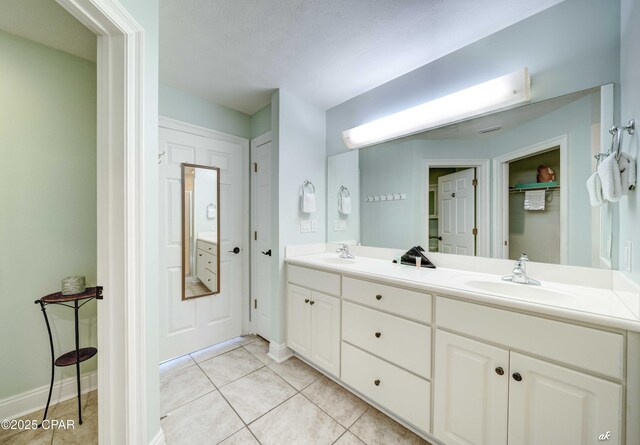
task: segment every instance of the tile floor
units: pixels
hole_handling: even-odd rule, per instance
[[[65,445],[69,444],[86,445],[98,444],[98,438],[97,391],[93,391],[83,395],[82,401],[83,411],[83,425],[78,425],[77,406],[77,399],[73,398],[50,407],[47,419],[75,420],[75,428],[66,430],[60,429],[52,429],[46,430],[42,429],[18,431],[0,429],[0,444],[23,445]],[[35,419],[41,422],[44,409],[21,417],[20,420],[30,420]]]
[[[277,364],[267,356],[268,343],[259,337],[245,336],[215,345],[160,365],[161,424],[167,445],[199,444],[246,445],[331,445],[428,445],[428,443],[382,413],[296,358]]]

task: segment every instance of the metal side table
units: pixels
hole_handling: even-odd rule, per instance
[[[83,293],[72,295],[63,295],[60,292],[47,295],[33,303],[40,305],[45,321],[49,337],[51,354],[51,380],[47,403],[44,413],[43,422],[46,419],[51,399],[54,381],[55,367],[62,367],[76,365],[78,401],[78,408],[79,424],[82,424],[81,390],[80,369],[80,363],[89,359],[97,354],[97,349],[92,347],[79,348],[79,333],[78,312],[80,308],[93,299],[102,299],[102,287],[98,286],[85,289]],[[55,359],[54,348],[52,334],[49,321],[46,312],[46,305],[55,304],[60,305],[74,309],[75,333],[75,350],[66,353]]]

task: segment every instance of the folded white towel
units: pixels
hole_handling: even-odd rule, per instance
[[[304,213],[312,213],[316,212],[316,197],[315,193],[310,193],[303,190],[302,194],[301,203],[301,211]]]
[[[598,173],[594,172],[588,179],[586,183],[590,199],[591,207],[599,207],[604,204],[604,200],[602,194],[602,185]]]
[[[530,190],[525,192],[524,208],[525,210],[538,211],[545,210],[546,200],[545,202],[546,194],[546,190]]]
[[[350,196],[340,196],[339,201],[338,209],[341,214],[348,215],[352,212],[352,204]]]
[[[630,154],[624,153],[620,153],[620,158],[618,162],[620,173],[621,171],[621,194],[627,194],[629,190],[635,189],[637,179],[636,166],[636,161]]]
[[[611,202],[615,202],[619,201],[622,195],[622,191],[621,176],[619,166],[614,154],[611,154],[600,163],[597,169],[597,172],[601,182],[603,199]]]

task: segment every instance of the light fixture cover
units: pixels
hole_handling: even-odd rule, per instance
[[[530,100],[530,80],[527,67],[523,69],[459,91],[451,94],[347,130],[342,133],[344,143],[349,148],[353,149],[371,145],[425,131],[516,105]]]

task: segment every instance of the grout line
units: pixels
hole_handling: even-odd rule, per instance
[[[348,431],[348,429],[345,429],[345,430],[336,440],[332,442],[332,445],[336,444]]]

